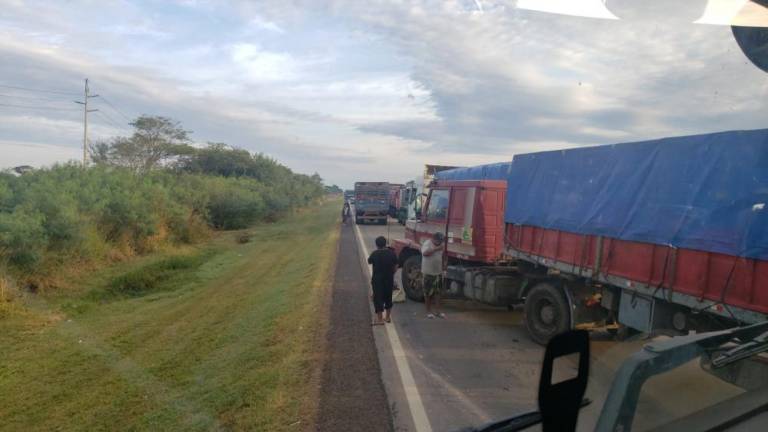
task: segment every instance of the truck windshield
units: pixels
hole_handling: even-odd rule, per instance
[[[450,190],[432,190],[429,200],[427,215],[428,220],[445,220],[446,218],[449,204]]]

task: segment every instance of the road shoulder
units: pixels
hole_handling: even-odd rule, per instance
[[[325,363],[321,376],[321,392],[315,429],[319,431],[357,430],[376,431],[393,431],[392,417],[384,388],[377,350],[371,326],[371,316],[369,311],[367,289],[368,282],[362,271],[356,239],[352,227],[342,226],[335,275],[331,293],[330,322],[326,336],[326,350]]]

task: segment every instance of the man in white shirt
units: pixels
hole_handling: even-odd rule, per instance
[[[423,242],[421,248],[422,259],[421,264],[421,269],[423,277],[423,289],[427,314],[427,318],[432,319],[436,317],[445,318],[445,315],[441,311],[441,298],[443,262],[444,240],[443,234],[439,232],[434,232],[432,239],[428,239]]]

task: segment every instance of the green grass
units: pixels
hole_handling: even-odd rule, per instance
[[[176,256],[152,256],[121,267],[108,268],[83,280],[82,288],[73,295],[57,293],[29,301],[29,312],[0,320],[0,430],[298,430],[312,420],[307,405],[318,333],[316,326],[336,250],[338,203],[332,202],[275,223],[252,228],[250,241],[242,245],[235,241],[236,233],[224,234],[205,247]]]
[[[111,279],[108,286],[107,292],[117,295],[138,296],[158,291],[179,288],[185,286],[184,282],[189,282],[190,277],[195,275],[195,271],[201,266],[207,257],[203,253],[193,255],[171,256],[145,266],[119,275]]]

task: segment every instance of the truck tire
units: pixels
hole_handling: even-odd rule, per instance
[[[534,341],[545,346],[551,337],[570,329],[570,311],[568,302],[564,294],[560,289],[548,282],[540,282],[529,291],[525,301],[525,318],[526,326],[531,337]]]
[[[424,302],[424,298],[422,286],[421,257],[420,255],[414,254],[406,259],[402,266],[401,277],[401,281],[407,297],[412,300],[420,302]]]

